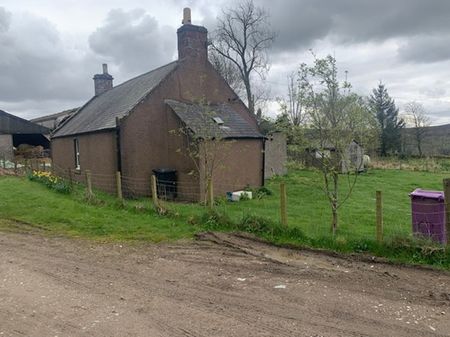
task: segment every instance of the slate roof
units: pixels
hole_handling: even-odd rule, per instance
[[[203,134],[209,137],[214,136],[231,139],[244,138],[264,138],[264,136],[252,125],[247,121],[229,105],[225,103],[213,105],[202,105],[191,103],[185,103],[174,100],[168,99],[164,102],[169,105],[175,113],[186,125],[191,131],[200,136]],[[219,117],[223,122],[223,124],[219,124],[214,121],[212,117]]]
[[[64,116],[64,117],[70,115],[75,112],[80,108],[79,107],[75,108],[66,110],[60,112],[42,116],[31,119],[29,120],[34,123],[38,123],[47,121],[59,118],[59,117]]]
[[[8,113],[4,111],[0,110],[0,133],[5,134],[47,134],[51,131],[49,129]]]
[[[54,138],[104,130],[111,129],[116,127],[116,117],[121,118],[125,116],[144,98],[154,89],[158,86],[160,82],[170,74],[177,67],[177,60],[166,65],[144,74],[129,80],[97,96],[95,96],[82,107],[59,127],[57,128],[52,137]]]

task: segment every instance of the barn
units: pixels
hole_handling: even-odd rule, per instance
[[[14,157],[14,148],[19,148],[20,145],[40,146],[44,149],[49,149],[50,145],[49,139],[45,135],[51,133],[49,129],[8,113],[4,111],[0,110],[0,159],[12,161]]]

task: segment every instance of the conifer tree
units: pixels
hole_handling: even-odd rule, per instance
[[[370,106],[374,115],[378,121],[380,130],[380,155],[385,156],[399,152],[401,147],[401,130],[405,125],[404,121],[398,117],[398,109],[395,104],[395,101],[390,97],[384,84],[379,83],[378,87],[374,89],[369,99]]]

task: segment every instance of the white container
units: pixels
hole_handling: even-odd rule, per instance
[[[231,201],[239,201],[243,195],[246,195],[247,199],[252,199],[252,192],[250,191],[235,191],[237,192],[232,192],[231,197]]]

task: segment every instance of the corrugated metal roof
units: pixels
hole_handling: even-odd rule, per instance
[[[197,135],[201,137],[203,134],[207,137],[216,137],[232,139],[241,138],[264,138],[264,136],[252,125],[247,121],[229,105],[224,103],[220,104],[208,105],[181,102],[174,100],[168,99],[164,102],[169,105],[180,119],[185,123],[188,128]],[[219,117],[221,120],[214,121],[215,117]]]
[[[46,134],[51,133],[49,129],[40,125],[31,122],[1,110],[0,111],[0,133],[7,134]]]
[[[97,96],[95,96],[82,107],[70,118],[57,129],[53,135],[53,138],[98,131],[116,127],[116,117],[122,118],[129,112],[165,78],[170,73],[177,67],[176,61],[166,65],[127,81]]]

